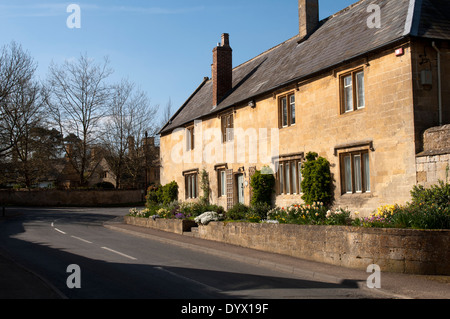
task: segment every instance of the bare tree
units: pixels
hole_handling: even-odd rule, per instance
[[[67,148],[72,150],[66,154],[79,178],[79,185],[84,186],[94,171],[92,167],[94,158],[91,154],[90,150],[97,141],[99,124],[104,117],[109,98],[110,89],[105,80],[113,73],[109,66],[107,57],[102,64],[97,64],[86,55],[82,55],[75,61],[66,61],[60,67],[52,63],[49,69],[48,87],[50,91],[50,97],[47,102],[53,122],[59,129],[63,136],[74,135],[76,139],[71,138]]]
[[[121,188],[123,177],[128,176],[133,187],[137,187],[137,182],[140,176],[145,172],[146,157],[145,147],[148,135],[153,136],[156,134],[157,128],[155,124],[155,117],[157,108],[151,105],[146,93],[136,88],[135,84],[127,80],[122,80],[122,82],[113,86],[109,113],[105,121],[103,137],[103,142],[105,146],[106,158],[112,170],[116,177],[116,187]]]
[[[25,87],[29,84],[35,72],[37,66],[29,54],[22,49],[22,47],[14,42],[3,47],[0,53],[0,157],[7,155],[12,149],[18,139],[18,134],[21,130],[20,123],[13,120],[19,116],[19,111],[14,109],[15,105],[10,101],[13,95],[17,96],[24,92]]]
[[[12,143],[12,158],[13,172],[17,173],[16,182],[23,182],[30,189],[40,171],[40,167],[33,161],[32,156],[35,149],[33,130],[43,125],[43,101],[40,85],[36,82],[30,80],[19,84],[17,89],[7,97],[5,105],[7,105],[4,120],[5,125],[9,132]]]

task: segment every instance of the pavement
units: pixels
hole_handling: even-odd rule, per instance
[[[391,273],[381,273],[381,289],[375,288],[371,289],[367,287],[367,280],[370,274],[363,271],[319,263],[282,255],[264,252],[222,243],[200,239],[192,236],[176,234],[153,229],[123,224],[122,218],[104,224],[104,226],[112,230],[128,233],[128,234],[184,247],[188,249],[200,250],[204,252],[235,259],[249,263],[277,269],[283,272],[294,274],[306,279],[344,284],[373,292],[376,298],[385,299],[450,299],[450,276],[425,276]],[[8,256],[0,251],[0,299],[61,299],[65,298],[51,284],[30,270],[23,267]],[[0,216],[0,223],[6,219],[15,217],[6,215],[7,218]]]

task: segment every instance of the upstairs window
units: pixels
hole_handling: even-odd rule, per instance
[[[233,141],[234,137],[234,124],[233,113],[228,113],[230,114],[223,115],[221,118],[222,139],[222,142],[225,143],[231,141]]]
[[[346,74],[341,76],[340,80],[341,92],[341,114],[346,113],[365,108],[365,92],[364,75],[364,71],[360,69]]]
[[[189,151],[194,150],[195,146],[195,141],[194,136],[195,138],[194,130],[194,126],[193,126],[186,129],[186,150]]]
[[[287,127],[295,125],[296,121],[295,97],[295,94],[289,94],[279,98],[279,124],[280,128]]]

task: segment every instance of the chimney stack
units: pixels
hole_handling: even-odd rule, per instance
[[[222,39],[218,46],[213,49],[212,79],[213,83],[213,106],[217,106],[220,102],[232,88],[232,50],[229,43],[229,34],[225,33],[222,35]]]
[[[304,39],[310,36],[312,32],[314,32],[317,27],[319,23],[319,7],[318,0],[298,0],[299,18],[299,33],[300,39]]]

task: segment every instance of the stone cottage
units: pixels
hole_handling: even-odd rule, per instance
[[[381,205],[410,201],[410,191],[417,182],[416,155],[423,152],[423,133],[430,128],[450,123],[450,2],[442,0],[362,0],[323,20],[319,20],[318,0],[299,0],[299,34],[240,65],[233,67],[230,35],[223,33],[220,44],[213,49],[212,78],[206,77],[160,132],[161,138],[161,184],[177,181],[180,188],[179,200],[191,200],[201,196],[200,173],[206,171],[209,179],[212,202],[229,208],[238,202],[249,204],[251,195],[250,179],[255,171],[269,165],[275,173],[277,182],[275,204],[282,206],[301,202],[301,164],[309,151],[315,152],[330,161],[334,184],[335,205],[368,214]]]

